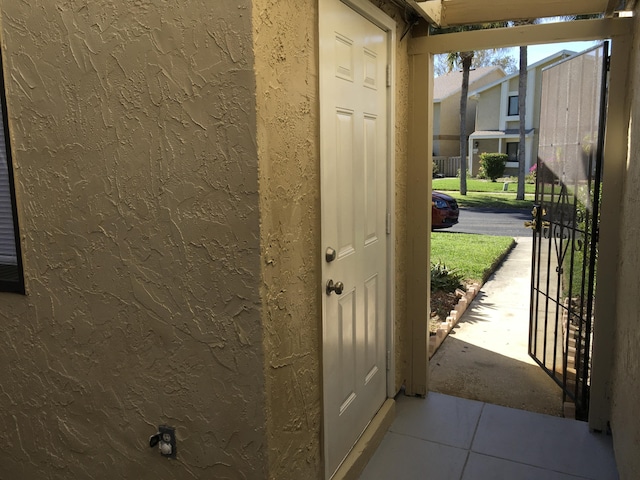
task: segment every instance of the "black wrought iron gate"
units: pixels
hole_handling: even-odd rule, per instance
[[[529,353],[563,389],[565,401],[575,401],[577,418],[585,420],[588,414],[594,305],[595,277],[597,265],[599,212],[608,66],[608,42],[546,69],[542,72],[542,96],[536,182],[535,206],[532,213],[533,245],[530,320]]]

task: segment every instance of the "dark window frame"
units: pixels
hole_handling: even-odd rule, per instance
[[[518,162],[519,160],[519,142],[507,142],[506,145],[506,153],[508,156],[508,160],[506,161],[513,162]],[[515,152],[513,152],[513,149],[515,149]]]
[[[520,115],[519,114],[519,95],[508,95],[507,116],[511,117]]]
[[[17,209],[13,162],[7,109],[6,92],[4,78],[4,67],[2,55],[0,53],[0,108],[2,115],[1,121],[3,127],[2,132],[4,136],[5,146],[5,154],[7,166],[8,182],[9,191],[11,202],[11,209],[13,220],[13,228],[17,265],[7,265],[0,264],[0,267],[9,267],[16,269],[10,273],[16,278],[7,279],[0,276],[0,292],[7,292],[25,294],[25,288],[24,275]]]

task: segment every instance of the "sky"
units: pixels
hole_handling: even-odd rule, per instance
[[[528,47],[527,55],[528,65],[535,63],[553,54],[562,50],[569,50],[578,53],[591,47],[597,45],[598,42],[588,41],[586,42],[570,42],[553,44],[533,45]],[[518,48],[514,48],[512,53],[517,59],[519,50]]]

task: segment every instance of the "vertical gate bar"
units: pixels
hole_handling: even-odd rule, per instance
[[[608,42],[599,47],[593,48],[543,70],[543,96],[540,141],[540,155],[537,160],[536,201],[540,213],[533,238],[529,346],[530,353],[541,367],[563,388],[563,401],[570,397],[576,404],[577,415],[581,416],[588,410],[591,369],[591,351],[599,219],[600,183],[602,179],[602,156],[604,144],[606,93],[606,68],[602,68],[602,81],[599,106],[597,99],[599,56],[602,51],[603,65],[607,64]]]
[[[530,315],[528,345],[528,354],[535,356],[535,342],[537,339],[536,330],[537,332],[537,315],[534,314],[537,310],[538,299],[537,290],[535,286],[536,270],[538,265],[536,261],[536,253],[539,248],[538,243],[541,229],[534,228],[532,231],[532,254],[531,261],[532,266],[530,284]],[[536,192],[534,202],[534,208],[539,204],[537,196],[539,178],[536,176]],[[538,160],[536,163],[537,167],[535,171],[539,171]],[[537,225],[542,225],[538,221]]]
[[[608,89],[607,89],[609,41],[605,41],[602,47],[602,63],[600,101],[600,110],[598,139],[596,151],[596,164],[593,213],[592,224],[592,239],[591,244],[589,286],[588,292],[587,315],[588,320],[585,343],[586,345],[585,350],[589,356],[585,361],[585,365],[590,365],[590,355],[591,337],[593,313],[593,299],[595,287],[596,262],[599,228],[600,192],[600,187],[602,179],[603,158],[605,134],[606,110],[606,106]],[[584,403],[588,410],[588,388],[583,393]],[[586,374],[585,380],[588,381],[588,368]]]

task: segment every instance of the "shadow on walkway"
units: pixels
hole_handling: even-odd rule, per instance
[[[562,416],[562,389],[528,356],[530,276],[532,239],[521,237],[516,239],[516,247],[508,254],[503,263],[482,287],[480,292],[430,361],[429,390],[458,397],[540,413]]]

